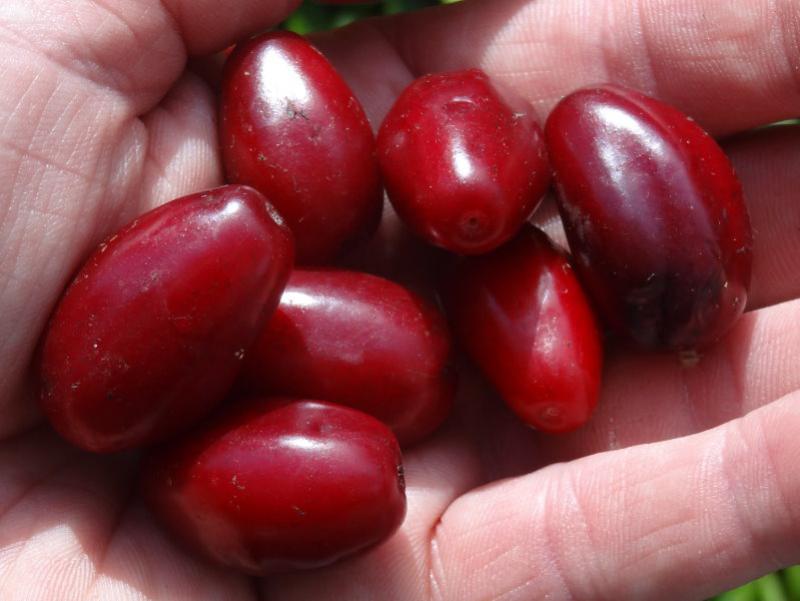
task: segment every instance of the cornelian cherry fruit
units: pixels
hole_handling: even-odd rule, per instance
[[[229,408],[201,428],[152,453],[143,464],[141,483],[146,502],[165,527],[192,549],[221,564],[258,575],[290,569],[319,567],[362,551],[387,539],[403,522],[406,506],[402,459],[398,443],[389,429],[375,418],[350,408],[316,401],[280,399],[254,399]]]
[[[550,176],[542,133],[527,103],[500,93],[485,73],[476,68],[465,71],[428,75],[413,82],[399,97],[385,118],[378,135],[378,155],[388,195],[398,214],[414,232],[431,243],[460,254],[478,254],[488,252],[510,239],[539,204],[549,184]]]
[[[739,317],[746,306],[752,261],[750,226],[741,188],[729,161],[715,141],[692,120],[674,108],[635,91],[609,85],[579,90],[560,101],[546,123],[546,139],[560,194],[560,209],[576,268],[600,315],[622,336],[641,348],[693,350],[717,341]]]
[[[245,353],[277,303],[291,269],[293,253],[292,234],[280,221],[261,193],[243,186],[229,186],[177,199],[143,215],[101,244],[76,276],[54,312],[44,339],[41,364],[41,405],[54,428],[71,443],[91,451],[108,452],[146,445],[187,428],[227,395],[241,367]]]
[[[588,302],[566,256],[555,248],[543,232],[527,225],[513,241],[490,254],[462,259],[450,274],[443,291],[446,307],[456,333],[471,357],[488,378],[508,405],[524,422],[546,432],[564,432],[576,429],[587,421],[598,400],[601,374],[602,350],[598,328]]]
[[[220,132],[222,156],[229,182],[252,185],[269,198],[295,234],[298,262],[302,264],[321,263],[332,260],[345,248],[370,235],[379,223],[383,199],[373,133],[362,107],[346,83],[319,51],[303,38],[290,32],[273,31],[241,43],[227,60],[224,71],[220,105]]]
[[[410,291],[388,280],[363,273],[337,270],[296,270],[292,274],[276,311],[262,331],[246,360],[243,374],[250,391],[262,394],[280,394],[338,402],[371,414],[390,426],[403,444],[412,444],[431,434],[447,416],[453,401],[456,379],[451,363],[451,346],[447,325],[439,312]]]

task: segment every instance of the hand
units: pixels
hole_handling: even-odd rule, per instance
[[[684,367],[673,357],[610,351],[600,409],[586,429],[564,438],[537,434],[525,429],[478,383],[468,377],[454,417],[437,437],[407,453],[409,514],[400,533],[375,551],[322,571],[252,580],[214,567],[182,551],[163,534],[132,495],[135,457],[96,457],[70,449],[41,424],[34,397],[33,357],[48,316],[73,271],[96,243],[137,214],[177,196],[219,184],[223,180],[216,145],[213,93],[203,81],[184,70],[187,56],[207,55],[280,20],[294,8],[296,1],[235,0],[3,0],[0,9],[0,395],[0,599],[134,599],[312,599],[316,600],[533,599],[699,599],[800,559],[800,368],[800,236],[800,129],[787,127],[739,135],[725,144],[743,180],[755,233],[754,279],[748,312],[729,336],[694,367]],[[350,81],[376,126],[398,92],[417,74],[477,65],[533,101],[543,121],[555,101],[578,86],[608,80],[633,86],[682,108],[717,136],[728,136],[796,115],[800,100],[800,4],[793,0],[624,1],[532,0],[467,0],[461,5],[365,23],[317,40]],[[546,209],[537,218],[557,230],[554,212]]]

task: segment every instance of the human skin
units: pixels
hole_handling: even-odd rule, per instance
[[[222,182],[213,123],[215,110],[209,85],[185,71],[186,57],[209,54],[282,19],[296,2],[181,0],[6,0],[0,4],[0,241],[0,596],[3,600],[254,599],[587,599],[702,599],[783,565],[800,562],[800,440],[796,435],[800,422],[800,283],[797,191],[800,187],[800,129],[792,127],[742,133],[760,125],[795,116],[800,98],[800,5],[794,0],[657,1],[473,0],[431,11],[360,24],[316,39],[362,100],[374,128],[401,89],[420,73],[478,66],[534,103],[542,122],[559,97],[581,86],[608,80],[636,88],[678,107],[718,137],[743,134],[724,143],[741,178],[755,234],[753,279],[747,312],[727,337],[691,367],[668,355],[647,355],[610,348],[598,412],[585,428],[563,438],[537,434],[520,425],[478,381],[466,382],[453,416],[440,433],[405,456],[409,512],[400,533],[373,552],[319,572],[254,580],[215,568],[186,553],[163,534],[131,494],[136,457],[94,457],[68,448],[43,426],[35,408],[31,371],[36,343],[63,288],[88,252],[104,237],[140,213],[172,198]],[[548,203],[536,219],[560,240],[555,212]],[[402,238],[388,219],[376,244]]]

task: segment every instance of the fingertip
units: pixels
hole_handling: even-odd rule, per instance
[[[189,56],[203,56],[218,52],[239,40],[276,25],[284,19],[300,4],[300,0],[241,0],[233,2],[220,2],[213,0],[162,0],[163,5],[170,15],[184,42]]]

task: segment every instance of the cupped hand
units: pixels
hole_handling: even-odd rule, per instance
[[[478,66],[532,101],[543,121],[558,98],[580,86],[607,80],[633,86],[677,106],[722,138],[743,181],[755,234],[754,279],[748,312],[723,342],[689,366],[673,356],[610,351],[600,406],[591,423],[574,435],[554,437],[533,433],[517,423],[476,377],[466,377],[454,416],[434,438],[406,453],[409,513],[400,533],[372,552],[321,571],[253,580],[212,566],[184,552],[161,533],[134,495],[135,456],[97,457],[70,449],[42,425],[35,403],[34,353],[48,315],[71,275],[94,244],[139,213],[175,197],[221,183],[213,93],[206,82],[186,70],[187,57],[207,55],[281,20],[298,2],[253,0],[6,0],[0,4],[0,462],[0,598],[12,600],[127,599],[501,600],[699,599],[800,559],[800,368],[800,202],[800,129],[791,126],[751,132],[753,128],[797,115],[800,104],[800,5],[794,0],[680,1],[472,0],[439,9],[362,23],[316,39],[355,89],[376,126],[400,90],[420,73]],[[536,217],[557,236],[559,227],[551,206]],[[373,244],[398,241],[388,234]]]

